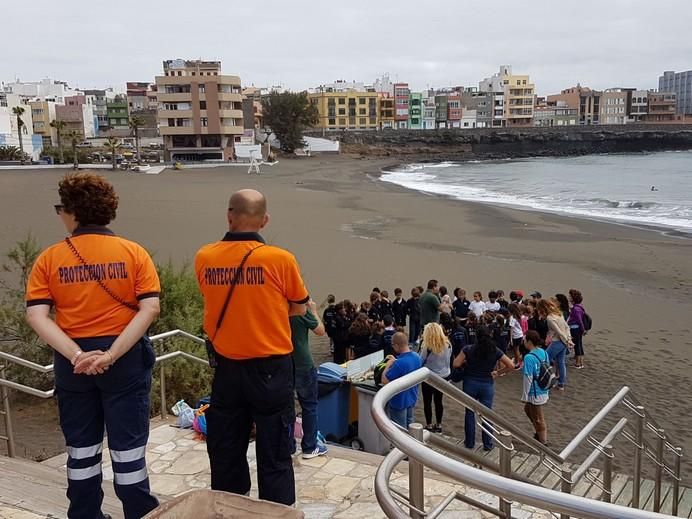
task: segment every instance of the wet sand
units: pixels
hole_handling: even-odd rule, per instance
[[[692,240],[631,227],[459,201],[421,194],[376,180],[381,168],[395,164],[395,160],[365,159],[344,156],[283,160],[276,166],[264,168],[261,176],[247,176],[247,168],[233,167],[176,171],[167,170],[158,176],[106,171],[121,196],[121,209],[112,229],[145,245],[159,261],[189,262],[200,245],[220,238],[225,231],[225,210],[229,194],[241,187],[258,188],[268,196],[271,220],[264,234],[268,241],[295,252],[312,295],[320,304],[328,293],[358,301],[365,300],[374,285],[392,291],[397,286],[406,291],[435,277],[450,289],[459,286],[468,290],[539,290],[546,296],[578,287],[584,294],[586,307],[594,321],[594,330],[585,338],[586,370],[569,369],[567,391],[554,391],[546,410],[551,444],[558,452],[621,386],[629,385],[676,442],[692,453],[692,405],[687,399],[691,385]],[[57,201],[56,185],[61,171],[0,171],[0,250],[5,251],[30,230],[44,247],[65,236],[51,206]],[[497,382],[495,408],[531,430],[520,403],[520,376],[510,374]],[[463,435],[463,414],[449,405],[444,423],[447,434]],[[316,359],[327,358],[325,341],[315,341]],[[690,473],[692,462],[684,458],[683,472]]]

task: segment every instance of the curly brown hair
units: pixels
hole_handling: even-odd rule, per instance
[[[65,212],[74,215],[79,225],[107,225],[115,218],[119,199],[112,185],[102,176],[89,173],[67,174],[59,183],[58,192]]]

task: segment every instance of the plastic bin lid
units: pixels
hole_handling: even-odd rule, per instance
[[[341,366],[335,363],[331,362],[327,362],[320,365],[318,369],[318,380],[322,382],[340,382],[345,379],[347,374],[347,370]]]

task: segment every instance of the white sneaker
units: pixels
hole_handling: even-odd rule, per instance
[[[320,442],[318,442],[314,450],[310,452],[302,452],[302,459],[311,459],[316,457],[321,456],[326,454],[328,450],[327,446]]]

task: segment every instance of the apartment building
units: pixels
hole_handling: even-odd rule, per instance
[[[398,129],[405,129],[409,128],[409,105],[410,91],[408,83],[395,83],[394,86],[395,112],[395,127]]]
[[[644,120],[648,123],[665,123],[676,122],[677,118],[677,103],[676,94],[671,92],[658,92],[652,91],[647,94],[648,107],[648,111]]]
[[[331,130],[346,129],[373,130],[378,128],[380,111],[378,104],[379,94],[373,91],[355,90],[342,90],[336,91],[331,87],[320,87],[320,91],[308,94],[310,102],[318,109],[319,119],[317,127]]]
[[[431,130],[436,128],[436,117],[435,95],[431,92],[427,92],[426,96],[422,99],[423,106],[422,108],[423,110],[422,129],[427,130]]]
[[[88,104],[85,95],[77,95],[75,96],[69,96],[64,98],[65,105],[56,105],[55,109],[56,119],[66,123],[63,132],[66,134],[71,132],[75,132],[82,139],[92,138],[96,136],[96,124],[92,105]]]
[[[447,115],[448,117],[447,94],[445,93],[438,93],[434,96],[435,108],[435,128],[447,128]]]
[[[644,90],[633,90],[631,94],[631,99],[630,118],[632,122],[637,123],[645,122],[648,111],[648,91]]]
[[[601,102],[600,115],[600,124],[611,125],[622,125],[632,121],[630,120],[631,100],[633,89],[615,88],[611,88],[603,91]]]
[[[110,128],[109,123],[107,104],[115,99],[115,94],[112,88],[107,89],[88,89],[82,91],[86,98],[87,103],[91,105],[96,121],[96,134],[101,136],[106,135]]]
[[[56,111],[56,103],[49,101],[30,101],[29,106],[31,111],[33,123],[33,133],[40,136],[44,147],[51,146],[57,146],[57,130],[49,125],[50,123],[57,118]]]
[[[561,93],[547,96],[547,104],[555,104],[559,102],[564,102],[567,106],[577,109],[578,125],[594,125],[600,123],[600,112],[602,92],[593,90],[587,87],[582,87],[579,83],[575,86],[561,91]]]
[[[658,92],[665,92],[674,93],[676,97],[676,111],[678,115],[687,115],[692,114],[692,70],[682,72],[666,71],[659,78]]]
[[[411,92],[409,96],[409,129],[422,129],[423,125],[423,116],[422,93],[417,93]]]
[[[20,133],[24,152],[30,156],[32,160],[38,160],[43,146],[43,142],[42,137],[33,133],[33,123],[31,107],[27,104],[25,99],[21,96],[10,92],[0,92],[0,146],[12,146],[19,147]],[[17,117],[13,112],[13,107],[22,107],[25,111],[21,118],[23,125],[20,129],[17,123]]]
[[[392,89],[392,93],[383,92],[379,93],[378,102],[379,100],[379,129],[395,129],[395,102],[393,94],[393,87]]]
[[[475,112],[476,121],[474,127],[481,128],[492,127],[492,94],[485,92],[480,92],[476,87],[468,87],[461,90],[461,103],[463,110],[463,118],[464,122],[468,122],[470,117],[467,112],[471,111]],[[462,127],[466,127],[462,122]]]
[[[79,92],[69,87],[66,82],[45,78],[40,81],[34,82],[24,82],[18,81],[7,83],[2,83],[1,89],[6,92],[15,94],[20,97],[23,101],[36,100],[49,100],[59,104],[65,104],[65,99],[72,96],[79,95]]]
[[[458,92],[449,92],[447,95],[447,128],[461,128],[462,111],[461,96]]]
[[[578,126],[578,108],[571,106],[566,102],[562,100],[547,102],[545,98],[541,98],[536,101],[534,109],[534,116],[533,125],[537,127],[555,127]]]
[[[163,76],[156,76],[159,129],[164,141],[166,160],[194,161],[203,160],[227,160],[233,158],[234,142],[240,142],[243,131],[243,120],[241,82],[239,77],[222,74],[220,61],[187,60],[175,59],[163,61]]]
[[[503,65],[496,74],[479,82],[479,91],[493,94],[492,119],[492,127],[506,126],[511,127],[532,126],[535,86],[527,75],[519,75],[513,74],[511,65]]]

